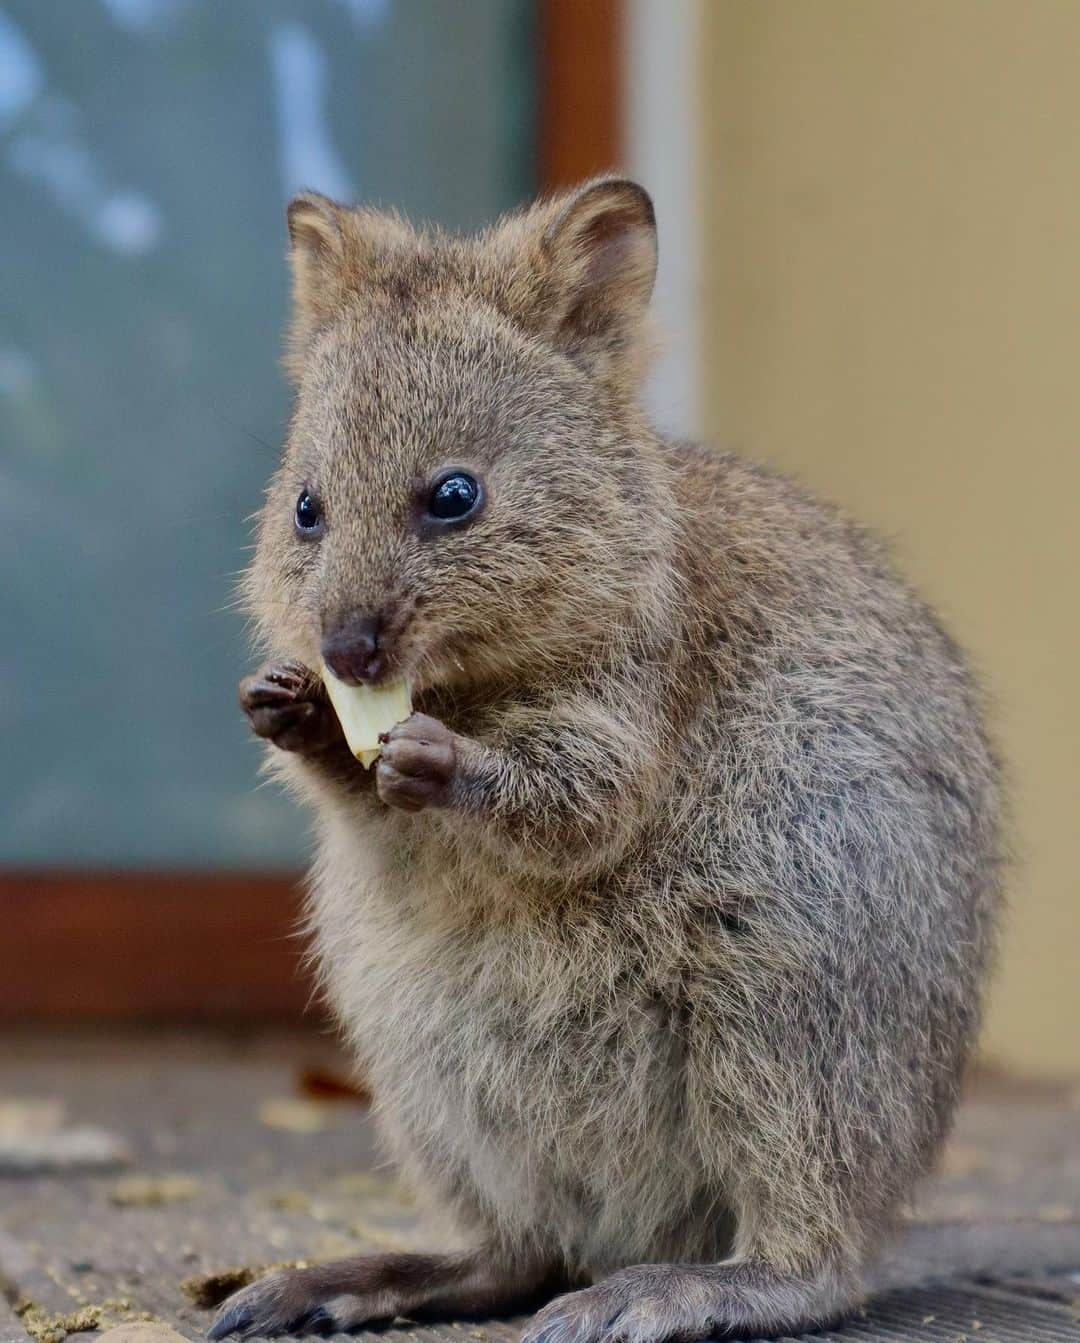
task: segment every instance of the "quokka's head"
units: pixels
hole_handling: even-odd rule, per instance
[[[649,591],[669,526],[670,494],[636,401],[645,348],[645,316],[656,268],[656,229],[651,201],[639,185],[603,178],[506,218],[473,239],[416,231],[395,215],[341,206],[309,192],[288,207],[295,307],[287,362],[297,393],[283,462],[269,488],[247,587],[248,601],[270,651],[316,664],[320,656],[344,681],[375,681],[404,673],[418,686],[545,672],[629,623]]]

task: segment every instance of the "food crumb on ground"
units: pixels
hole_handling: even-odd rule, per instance
[[[167,1175],[159,1177],[141,1176],[130,1176],[116,1182],[109,1191],[109,1199],[114,1205],[128,1207],[152,1207],[190,1200],[201,1192],[202,1184],[197,1178],[185,1175]]]
[[[323,1132],[333,1128],[336,1122],[335,1108],[332,1102],[285,1097],[267,1099],[258,1107],[257,1116],[260,1123],[267,1127],[299,1134],[309,1134]]]
[[[264,1269],[246,1265],[228,1267],[210,1273],[191,1276],[180,1281],[179,1286],[182,1293],[198,1307],[208,1309],[215,1307],[235,1291],[249,1284],[262,1274]]]
[[[121,1326],[143,1329],[147,1326],[166,1328],[151,1311],[134,1311],[129,1298],[110,1299],[98,1304],[83,1305],[75,1311],[52,1313],[48,1312],[31,1299],[23,1298],[15,1303],[14,1309],[28,1335],[38,1343],[62,1343],[70,1335]],[[165,1342],[162,1335],[155,1333],[155,1337]],[[137,1343],[132,1337],[127,1343]]]

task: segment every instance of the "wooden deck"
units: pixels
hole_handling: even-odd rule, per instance
[[[0,1343],[62,1343],[68,1333],[89,1341],[110,1324],[149,1318],[166,1322],[192,1341],[201,1338],[211,1313],[204,1304],[233,1276],[275,1263],[334,1256],[370,1249],[435,1247],[445,1243],[377,1159],[367,1110],[355,1101],[314,1101],[299,1080],[306,1068],[348,1071],[332,1042],[313,1035],[245,1036],[157,1031],[153,1033],[9,1032],[0,1041]],[[1080,1097],[1063,1089],[982,1088],[966,1104],[942,1173],[918,1209],[928,1216],[972,1217],[1036,1216],[1048,1221],[1080,1216]],[[936,1340],[1007,1343],[1011,1340],[1078,1339],[1079,1274],[903,1291],[878,1300],[842,1331],[818,1338]],[[383,1330],[384,1343],[397,1339],[511,1342],[518,1330],[514,1321]]]

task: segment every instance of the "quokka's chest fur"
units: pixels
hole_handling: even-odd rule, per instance
[[[313,923],[325,984],[372,1082],[385,1136],[400,1162],[456,1205],[464,1220],[529,1230],[591,1268],[686,1248],[687,1209],[714,1197],[687,1118],[689,1078],[680,983],[651,976],[640,949],[601,916],[528,916],[519,891],[504,890],[506,920],[472,918],[462,909],[451,863],[439,869],[374,827],[367,834],[330,836],[325,844],[313,892]],[[722,1236],[722,1218],[692,1227],[697,1238]],[[723,1252],[723,1240],[700,1248],[699,1253]]]

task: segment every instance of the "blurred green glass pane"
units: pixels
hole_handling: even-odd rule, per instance
[[[286,301],[284,201],[300,186],[387,205],[457,228],[472,228],[533,191],[531,4],[518,0],[0,0],[0,595],[1,863],[43,865],[273,866],[296,863],[303,853],[303,820],[273,788],[256,789],[259,755],[235,708],[235,683],[250,665],[241,619],[226,606],[286,418],[288,397],[278,366]]]

